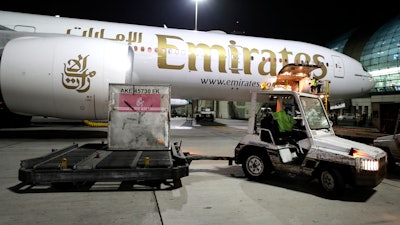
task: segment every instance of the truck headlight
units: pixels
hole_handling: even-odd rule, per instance
[[[374,159],[370,159],[372,158],[369,154],[354,148],[351,148],[349,155],[350,155],[355,158],[358,165],[357,168],[361,169],[359,170],[372,171],[378,171],[379,169],[379,161]]]
[[[362,159],[361,160],[361,168],[362,170],[371,171],[378,171],[379,169],[379,162],[378,160]]]

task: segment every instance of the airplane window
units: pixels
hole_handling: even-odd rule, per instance
[[[148,47],[148,52],[151,53],[152,51],[151,47]]]
[[[138,47],[136,46],[134,46],[134,51],[137,51],[138,49]]]
[[[155,48],[154,51],[155,52],[157,53],[158,52],[158,48]]]
[[[145,49],[142,45],[141,50],[143,53],[145,50]]]

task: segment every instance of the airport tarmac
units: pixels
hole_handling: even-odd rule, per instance
[[[32,128],[0,129],[0,224],[4,225],[13,224],[88,224],[107,225],[116,224],[151,225],[193,225],[202,224],[229,225],[242,224],[295,225],[322,224],[331,225],[400,224],[400,172],[389,174],[374,190],[347,189],[339,199],[327,199],[321,192],[317,182],[298,177],[280,174],[264,182],[253,182],[245,179],[240,165],[228,165],[228,160],[194,160],[189,166],[189,176],[181,178],[182,187],[174,189],[163,188],[159,190],[145,186],[127,190],[119,189],[119,183],[97,183],[88,191],[60,191],[47,186],[24,187],[18,179],[18,172],[21,160],[42,156],[54,149],[60,149],[75,143],[79,144],[107,142],[107,127],[89,127],[80,122],[49,120],[35,120]],[[209,126],[189,123],[185,118],[172,118],[171,123],[171,141],[182,141],[182,150],[193,154],[227,156],[233,156],[234,147],[247,130],[247,121],[217,119],[215,123]]]

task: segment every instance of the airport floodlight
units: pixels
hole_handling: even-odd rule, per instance
[[[198,14],[198,2],[203,0],[195,0],[195,29],[197,32],[197,28]]]

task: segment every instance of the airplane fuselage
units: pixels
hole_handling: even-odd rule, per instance
[[[301,64],[312,64],[319,65],[319,69],[313,71],[312,76],[324,80],[330,80],[330,99],[339,99],[360,96],[368,92],[374,85],[372,77],[364,70],[359,62],[347,56],[324,47],[302,42],[226,34],[219,32],[207,32],[107,22],[5,12],[0,12],[0,24],[16,31],[31,32],[38,34],[50,33],[62,35],[59,39],[64,40],[71,36],[81,39],[98,39],[104,42],[109,41],[126,46],[129,57],[132,61],[130,67],[124,70],[119,74],[102,74],[106,79],[100,82],[112,83],[116,82],[138,84],[167,84],[172,86],[171,93],[172,98],[225,100],[236,101],[250,101],[251,90],[259,90],[262,82],[266,83],[269,87],[273,86],[277,75],[282,67],[290,63]],[[76,48],[79,55],[71,50],[58,54],[60,65],[52,67],[55,73],[63,73],[57,79],[53,79],[53,88],[63,88],[63,94],[70,92],[75,95],[90,93],[92,86],[96,86],[96,79],[102,72],[95,66],[102,66],[101,63],[92,63],[95,58],[93,51],[86,52],[78,46],[69,46],[70,50]],[[72,68],[78,64],[84,65],[94,73],[78,71]],[[55,40],[55,49],[59,49],[62,44]],[[14,68],[10,66],[10,70],[4,69],[1,73],[6,73]],[[16,111],[22,112],[22,107],[18,106]],[[54,69],[62,65],[62,70]],[[10,62],[5,62],[4,67],[8,66]],[[79,81],[79,85],[70,81]],[[1,89],[7,89],[2,84]],[[103,61],[103,64],[112,62]],[[19,73],[12,76],[18,77]],[[116,68],[114,72],[121,70]],[[42,80],[48,77],[42,76]]]

